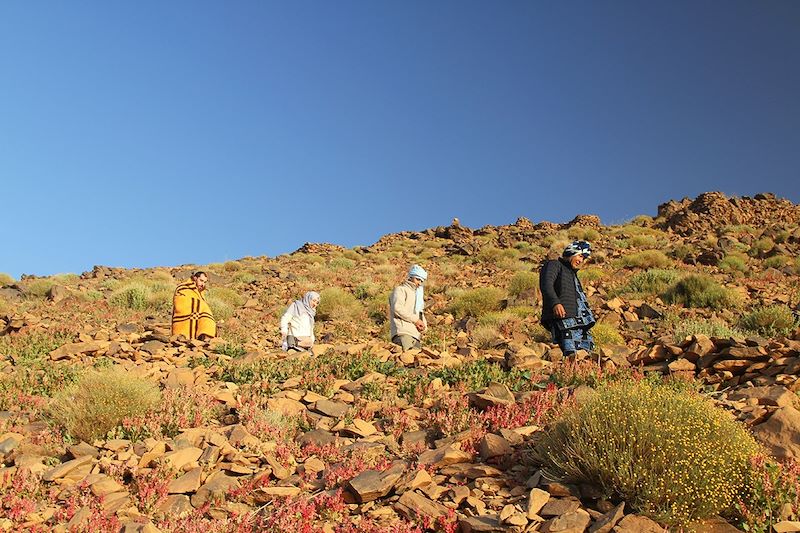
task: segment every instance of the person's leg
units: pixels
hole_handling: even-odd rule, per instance
[[[402,347],[403,351],[407,351],[413,348],[417,348],[421,347],[420,340],[416,339],[409,335],[401,334],[403,335],[396,335],[392,340],[394,343],[399,345]]]
[[[568,329],[560,329],[556,326],[553,326],[551,330],[551,334],[553,338],[553,342],[558,344],[562,350],[563,354],[565,357],[573,355],[576,351],[576,345],[573,336],[575,331]]]
[[[589,352],[593,351],[594,347],[593,337],[590,330],[578,329],[580,330],[576,330],[576,336],[580,334],[580,339],[576,338],[576,347],[579,349],[585,350]]]

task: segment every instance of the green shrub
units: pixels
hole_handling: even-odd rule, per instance
[[[621,293],[647,294],[658,294],[663,292],[671,285],[676,282],[679,277],[678,271],[670,269],[650,269],[645,271],[636,273],[630,277],[626,284],[620,290]]]
[[[619,266],[624,267],[653,268],[663,268],[671,264],[671,260],[660,250],[645,250],[640,252],[635,253],[624,256],[618,260]]]
[[[239,343],[226,342],[226,343],[216,347],[214,352],[220,354],[234,358],[242,357],[247,353],[246,349]]]
[[[791,309],[785,305],[772,305],[758,307],[741,317],[739,326],[743,329],[760,335],[769,337],[787,335],[793,330],[796,325],[796,321]]]
[[[354,260],[343,257],[338,257],[330,260],[328,265],[331,270],[337,271],[346,270],[350,270],[354,268],[356,264]]]
[[[591,330],[592,335],[596,346],[599,348],[612,345],[625,345],[625,341],[617,328],[612,325],[600,322],[596,324]]]
[[[50,289],[56,284],[55,280],[48,278],[39,278],[24,282],[24,287],[25,293],[39,298],[45,297]]]
[[[235,290],[225,287],[214,287],[207,290],[204,295],[206,299],[211,298],[222,301],[235,308],[243,305],[245,298]]]
[[[478,261],[491,264],[496,263],[501,259],[503,251],[497,247],[491,246],[483,246],[480,250],[477,256]]]
[[[357,299],[362,300],[366,300],[373,297],[378,294],[381,288],[377,283],[371,282],[365,282],[361,283],[354,288],[354,295]]]
[[[734,252],[726,254],[724,258],[720,260],[717,266],[722,270],[726,272],[739,272],[743,273],[747,271],[747,266],[746,257],[741,254]]]
[[[586,283],[595,281],[606,278],[608,275],[608,273],[602,269],[598,267],[588,267],[590,268],[585,268],[580,271],[579,277],[581,281]]]
[[[658,239],[651,235],[635,235],[628,240],[628,246],[635,248],[654,248],[659,245]]]
[[[11,276],[5,273],[0,273],[0,287],[13,284],[15,283],[15,279]]]
[[[522,293],[538,289],[539,281],[539,277],[537,273],[524,271],[520,271],[515,273],[510,282],[508,291],[511,297],[515,298],[519,298]]]
[[[222,267],[223,271],[228,272],[237,272],[241,270],[242,266],[239,262],[235,261],[229,261],[224,263]]]
[[[475,391],[486,387],[493,382],[506,384],[512,391],[530,390],[533,385],[528,374],[517,369],[507,371],[498,365],[483,359],[478,359],[457,366],[447,367],[428,372],[428,382],[436,378],[440,378],[444,384],[452,386],[463,386],[466,391]]]
[[[592,242],[597,240],[600,236],[600,234],[596,229],[578,226],[574,226],[568,229],[567,234],[570,239],[577,240],[584,240]]]
[[[752,246],[749,251],[749,254],[754,257],[759,257],[773,249],[775,245],[774,241],[768,237],[763,237],[754,242]]]
[[[738,303],[736,296],[729,290],[721,286],[714,280],[706,275],[690,275],[677,282],[664,293],[663,298],[668,303],[681,304],[687,307],[701,307],[717,309],[734,306]]]
[[[233,282],[238,283],[245,285],[250,284],[258,280],[258,276],[252,272],[245,271],[243,272],[239,272],[233,276]]]
[[[134,282],[121,287],[114,292],[110,299],[111,303],[125,308],[136,310],[143,310],[147,309],[149,300],[152,294],[150,288],[144,284],[139,282]]]
[[[487,349],[494,347],[494,343],[498,338],[502,339],[502,335],[498,330],[498,326],[488,324],[486,325],[480,325],[473,330],[471,334],[473,341],[478,348]]]
[[[28,396],[52,396],[55,392],[72,383],[77,379],[80,369],[77,365],[52,361],[49,356],[50,352],[71,340],[71,336],[63,332],[32,332],[9,336],[0,337],[0,354],[14,361],[13,372],[0,372],[0,410],[8,410],[18,402],[17,396],[21,394]]]
[[[744,333],[720,320],[708,320],[687,319],[683,320],[675,320],[673,323],[674,331],[673,335],[676,342],[681,342],[687,338],[696,335],[705,335],[709,337],[727,338],[734,337],[740,338],[744,337]]]
[[[215,320],[225,320],[233,316],[236,309],[244,303],[244,297],[234,290],[226,287],[214,287],[209,289],[205,292],[204,297],[210,308],[214,316]]]
[[[122,369],[113,367],[99,371],[89,371],[73,385],[68,387],[56,395],[51,406],[51,412],[55,420],[62,424],[73,437],[91,443],[96,439],[104,438],[109,432],[121,424],[125,418],[142,416],[158,404],[160,397],[158,387],[149,381],[135,376]]]
[[[325,259],[321,256],[317,254],[312,254],[298,254],[298,258],[303,262],[309,264],[325,264]]]
[[[791,264],[793,260],[789,257],[784,255],[775,255],[764,260],[763,265],[766,268],[774,268],[779,269]]]
[[[676,244],[669,249],[669,255],[674,258],[678,260],[683,261],[687,257],[694,252],[693,247],[685,244]]]
[[[758,446],[748,432],[727,413],[696,394],[673,389],[644,380],[638,382],[626,380],[600,386],[596,393],[587,397],[579,406],[565,412],[549,431],[544,432],[535,449],[535,455],[552,476],[599,487],[605,495],[624,500],[634,510],[671,525],[681,525],[730,510],[742,494],[747,479],[749,459],[757,452]]]
[[[739,225],[728,225],[722,228],[721,234],[729,233],[738,236],[750,235],[755,236],[758,232],[756,229],[749,225],[741,224]]]
[[[362,310],[362,306],[353,294],[337,287],[323,289],[320,293],[321,299],[317,311],[316,317],[323,321],[329,321],[335,319],[347,320],[356,318]]]
[[[456,295],[450,307],[450,312],[455,316],[459,318],[467,316],[479,317],[485,313],[493,311],[499,310],[504,296],[503,291],[495,287],[483,287],[465,291]]]
[[[532,306],[520,305],[514,305],[516,306],[511,306],[506,309],[505,312],[513,315],[521,319],[525,319],[530,317],[539,315],[539,310],[538,310]]]

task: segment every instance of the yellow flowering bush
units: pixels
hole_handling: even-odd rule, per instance
[[[758,450],[757,444],[747,431],[727,413],[696,393],[642,380],[626,380],[602,385],[579,405],[563,414],[537,443],[533,453],[553,477],[592,484],[611,496],[620,497],[636,510],[666,524],[680,525],[731,509],[741,495],[746,483],[749,461]]]

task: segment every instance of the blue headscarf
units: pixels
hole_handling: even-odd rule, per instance
[[[419,314],[424,310],[424,293],[423,286],[421,285],[416,288],[414,313]],[[416,278],[426,282],[428,276],[426,271],[420,265],[413,265],[408,272],[408,278]]]

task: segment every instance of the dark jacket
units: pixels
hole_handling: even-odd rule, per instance
[[[554,318],[553,307],[559,303],[563,305],[566,313],[566,318],[576,317],[578,312],[577,305],[578,296],[576,291],[575,282],[577,275],[576,271],[571,268],[569,261],[563,258],[546,261],[541,268],[539,282],[543,300],[543,306],[541,320],[542,324],[549,329]]]

